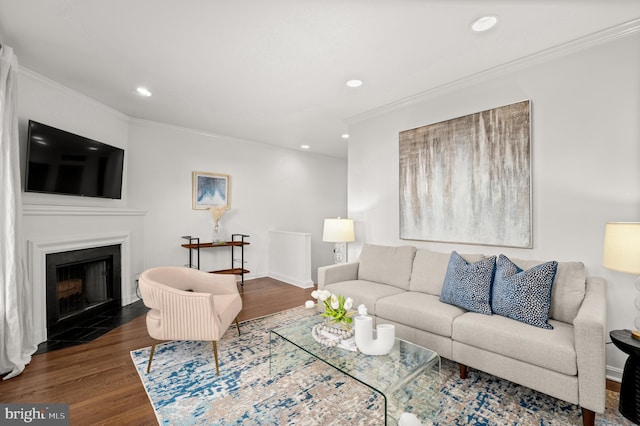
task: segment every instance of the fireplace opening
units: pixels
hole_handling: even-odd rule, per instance
[[[121,305],[121,281],[120,244],[107,246],[47,254],[46,258],[47,318],[47,333],[49,338],[73,328],[75,325]]]

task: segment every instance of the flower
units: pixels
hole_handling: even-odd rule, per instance
[[[337,309],[341,306],[340,305],[338,297],[334,294],[332,294],[330,300],[330,304],[332,308],[332,309],[336,310]]]
[[[211,212],[214,223],[217,224],[219,220],[224,214],[227,210],[228,209],[224,206],[214,206],[209,208],[210,213]]]
[[[363,315],[367,315],[368,311],[365,305],[364,304],[360,304],[357,309],[359,314],[365,316]]]
[[[355,313],[355,311],[350,311],[353,305],[353,299],[349,297],[345,299],[345,297],[341,295],[336,295],[327,290],[316,291],[311,292],[311,296],[324,304],[325,310],[321,315],[328,318],[332,321],[340,323],[348,327],[353,321],[352,317]]]
[[[353,300],[351,297],[347,297],[344,304],[344,308],[348,310],[350,310],[353,306]]]
[[[324,290],[320,291],[314,290],[311,294],[312,297],[322,302],[331,297],[331,292],[327,291],[329,290]]]

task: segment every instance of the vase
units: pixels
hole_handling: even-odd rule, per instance
[[[358,350],[365,355],[385,355],[392,351],[395,342],[395,326],[390,324],[379,324],[376,328],[376,339],[373,338],[373,317],[361,315],[354,318],[355,324],[355,339]]]
[[[353,328],[353,323],[348,323],[340,321],[336,321],[330,318],[325,317],[324,324],[326,326],[330,328],[333,328],[341,330],[345,330],[349,332],[351,332]]]
[[[216,221],[213,228],[212,239],[213,244],[219,243],[225,241],[222,237],[221,226],[219,221]]]

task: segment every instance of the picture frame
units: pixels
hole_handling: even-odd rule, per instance
[[[214,207],[222,206],[228,210],[230,207],[230,175],[197,171],[192,171],[192,209],[197,210],[205,210]]]
[[[532,248],[531,129],[530,99],[401,132],[399,136],[400,178],[400,239],[525,248]]]

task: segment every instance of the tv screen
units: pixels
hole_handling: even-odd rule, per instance
[[[25,191],[117,199],[121,198],[124,150],[116,147],[58,129],[47,125],[30,120],[28,129],[27,162]]]

